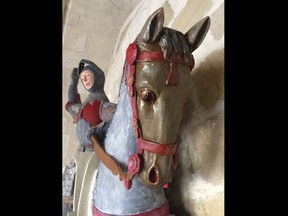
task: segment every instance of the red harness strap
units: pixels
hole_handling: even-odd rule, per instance
[[[137,62],[143,62],[156,61],[161,62],[161,61],[170,63],[170,67],[169,72],[166,79],[166,85],[171,85],[169,86],[177,85],[177,76],[175,68],[175,63],[182,64],[187,66],[192,70],[195,64],[194,58],[192,54],[187,55],[186,60],[186,62],[183,58],[179,59],[179,55],[177,53],[173,52],[170,54],[169,58],[165,59],[163,55],[162,51],[156,51],[152,52],[144,51],[140,51],[137,58]]]
[[[160,144],[153,142],[148,141],[143,139],[138,138],[137,140],[138,146],[141,149],[146,150],[150,152],[152,152],[159,155],[165,155],[174,154],[176,150],[176,144],[172,144],[168,145]]]
[[[183,64],[187,66],[192,70],[194,66],[195,62],[194,61],[193,54],[189,55],[189,58],[186,63],[184,59],[179,59],[179,55],[177,53],[173,52],[170,54],[169,58],[165,59],[162,51],[153,51],[155,52],[147,51],[140,51],[137,57],[137,62],[141,62],[146,61],[144,62],[153,61],[161,61],[173,63]]]

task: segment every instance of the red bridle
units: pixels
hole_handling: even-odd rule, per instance
[[[126,51],[126,62],[124,70],[124,75],[126,84],[128,87],[128,93],[131,98],[132,112],[133,112],[132,123],[137,141],[138,149],[138,153],[131,155],[128,160],[128,175],[132,179],[125,179],[125,186],[128,190],[132,184],[132,180],[135,175],[140,172],[140,168],[141,156],[144,150],[148,151],[155,154],[162,155],[174,155],[177,145],[175,144],[162,144],[151,141],[144,140],[142,135],[137,112],[137,97],[135,83],[136,78],[135,75],[135,66],[136,62],[148,62],[152,61],[163,62],[168,62],[170,65],[170,69],[166,79],[166,85],[177,85],[177,76],[176,71],[174,65],[175,63],[187,65],[192,70],[194,66],[194,59],[191,53],[187,62],[179,58],[177,54],[173,52],[168,59],[165,59],[162,51],[142,51],[138,52],[136,43],[134,42],[129,45]]]

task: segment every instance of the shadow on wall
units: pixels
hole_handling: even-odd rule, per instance
[[[220,49],[210,53],[200,65],[192,73],[193,86],[191,88],[191,93],[187,101],[183,113],[183,118],[180,130],[180,135],[178,139],[177,156],[178,162],[178,166],[175,172],[173,181],[169,184],[169,188],[165,190],[168,199],[170,204],[170,211],[177,216],[192,216],[196,215],[195,211],[197,207],[188,188],[192,180],[192,175],[199,171],[204,174],[203,178],[210,180],[218,172],[224,171],[214,164],[222,165],[223,143],[218,133],[222,131],[221,125],[216,124],[216,128],[214,128],[209,136],[201,137],[197,139],[194,137],[200,137],[199,128],[203,128],[208,127],[207,119],[215,118],[218,114],[215,110],[215,103],[220,100],[224,100],[224,50]],[[224,178],[221,172],[218,178]],[[201,153],[201,159],[197,156]],[[221,123],[224,120],[220,119]]]

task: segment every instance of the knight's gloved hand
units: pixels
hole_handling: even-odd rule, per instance
[[[73,68],[72,72],[71,73],[71,84],[77,86],[79,81],[79,79],[78,68]]]

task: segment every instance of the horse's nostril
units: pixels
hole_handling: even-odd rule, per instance
[[[158,180],[158,169],[155,167],[154,167],[150,170],[149,175],[149,181],[153,183],[154,185]]]

